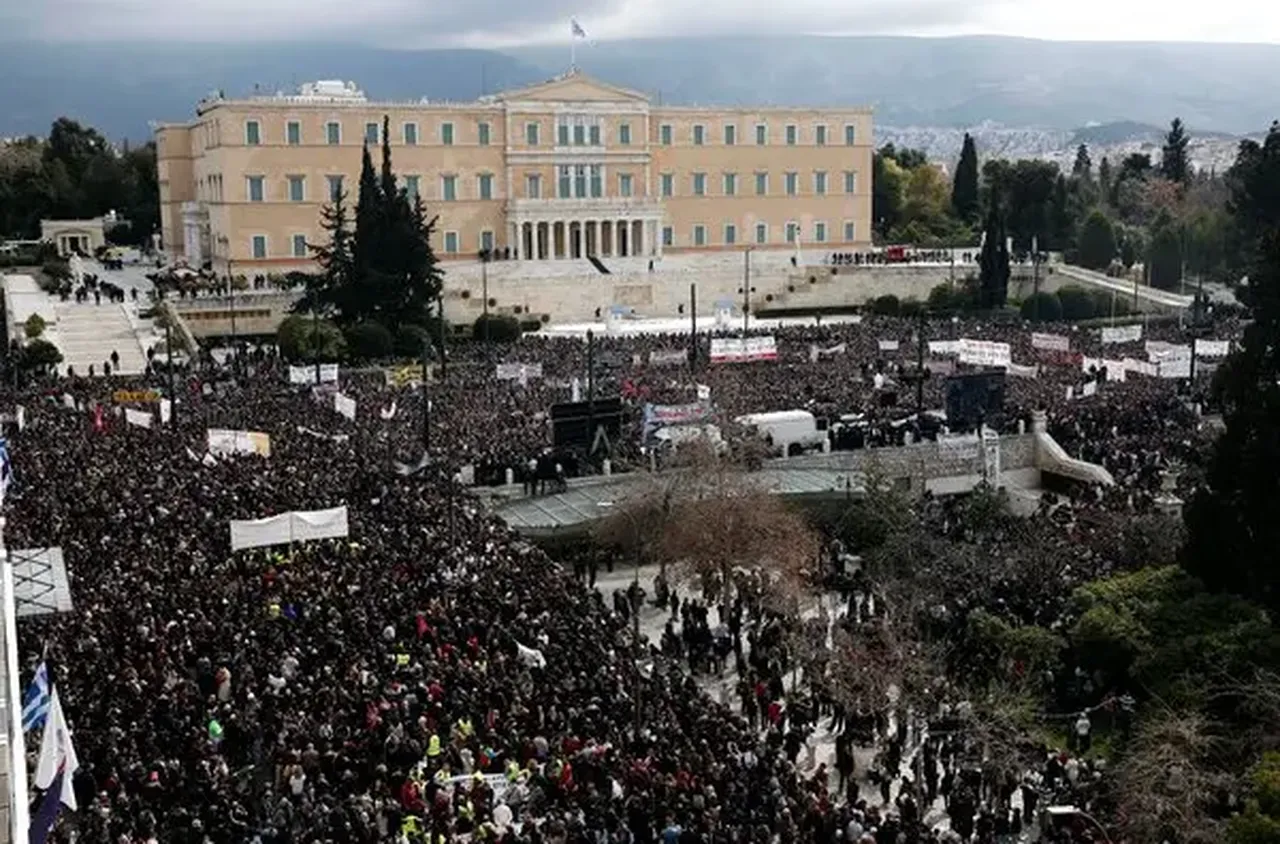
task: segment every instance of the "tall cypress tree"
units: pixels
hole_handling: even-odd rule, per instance
[[[1214,386],[1222,406],[1225,431],[1214,446],[1203,488],[1193,497],[1186,511],[1188,535],[1182,564],[1212,589],[1251,596],[1274,610],[1280,610],[1280,446],[1280,126],[1273,124],[1263,144],[1245,140],[1231,173],[1233,195],[1230,207],[1251,260],[1247,297],[1252,319],[1246,326],[1240,347],[1221,365]]]
[[[1098,181],[1100,194],[1104,201],[1110,201],[1112,182],[1112,174],[1110,162],[1108,157],[1104,156],[1100,163],[1098,173]]]
[[[971,223],[978,218],[979,206],[979,169],[975,143],[969,133],[965,133],[960,156],[955,171],[951,201],[953,212],[960,219],[967,223]]]
[[[1160,172],[1165,178],[1184,185],[1188,181],[1190,173],[1188,154],[1189,139],[1180,118],[1174,118],[1162,149],[1162,157],[1160,165]]]
[[[987,309],[1003,307],[1007,300],[1010,274],[1010,260],[1006,229],[1002,213],[998,202],[994,202],[988,211],[984,232],[984,241],[979,260],[980,278],[979,286],[981,307]]]
[[[320,273],[315,276],[304,297],[298,304],[296,311],[344,312],[349,309],[353,298],[357,295],[354,256],[354,235],[351,229],[344,192],[340,192],[321,210],[321,228],[328,234],[328,243],[307,245],[320,268]]]
[[[349,325],[367,317],[376,307],[376,289],[385,232],[385,200],[378,177],[374,169],[370,152],[366,143],[362,150],[362,163],[355,217],[356,225],[353,248],[353,262],[356,286],[362,289],[361,295],[351,297],[338,319],[345,325]]]
[[[1092,164],[1087,145],[1082,142],[1077,149],[1076,156],[1072,170],[1072,175],[1084,181],[1090,181],[1092,178]]]

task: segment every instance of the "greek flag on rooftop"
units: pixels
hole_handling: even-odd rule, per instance
[[[50,707],[51,700],[50,685],[48,675],[47,663],[42,661],[38,667],[34,677],[23,698],[22,719],[22,727],[25,732],[40,728],[46,720]]]

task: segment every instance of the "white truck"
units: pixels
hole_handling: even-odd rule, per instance
[[[824,420],[821,425],[813,413],[803,410],[788,410],[744,415],[735,419],[736,423],[745,427],[763,440],[780,456],[792,456],[813,450],[823,450],[829,440]]]

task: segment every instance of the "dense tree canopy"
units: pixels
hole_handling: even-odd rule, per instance
[[[1280,491],[1280,126],[1273,125],[1263,144],[1243,141],[1232,175],[1233,193],[1231,209],[1253,256],[1247,293],[1253,315],[1239,350],[1221,368],[1215,385],[1226,427],[1213,453],[1204,489],[1187,508],[1188,538],[1185,565],[1211,587],[1252,597],[1280,610]]]
[[[380,172],[375,170],[369,148],[364,146],[353,229],[347,218],[346,196],[337,196],[322,212],[322,223],[329,241],[312,247],[321,271],[298,306],[299,312],[317,309],[329,315],[348,333],[347,346],[370,358],[389,354],[396,337],[404,335],[406,327],[415,326],[428,332],[433,309],[442,288],[443,276],[430,242],[436,219],[428,219],[422,201],[396,185],[389,142],[383,141]],[[384,118],[384,139],[390,135]]]
[[[66,118],[59,118],[52,126],[47,139],[24,138],[0,146],[0,236],[22,239],[38,238],[40,219],[80,219],[97,217],[111,210],[130,221],[130,227],[117,229],[110,237],[120,243],[145,243],[159,228],[158,189],[154,143],[132,148],[125,142],[118,150],[93,129]]]
[[[1086,219],[1081,229],[1078,249],[1080,265],[1097,270],[1105,270],[1116,256],[1116,239],[1111,222],[1102,211],[1095,209]]]

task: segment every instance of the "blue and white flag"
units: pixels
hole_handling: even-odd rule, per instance
[[[46,844],[62,806],[74,811],[78,808],[73,785],[73,778],[79,766],[77,757],[71,742],[71,734],[55,690],[51,691],[50,711],[45,725],[35,779],[35,785],[44,791],[43,799],[29,825],[29,844]]]
[[[586,38],[587,34],[576,19],[577,18],[571,18],[571,35],[576,38]]]
[[[26,732],[43,727],[50,708],[51,696],[47,664],[42,661],[36,670],[31,684],[24,695],[22,705],[22,731]]]
[[[0,438],[0,502],[4,498],[12,481],[12,466],[8,447],[7,438]]]

